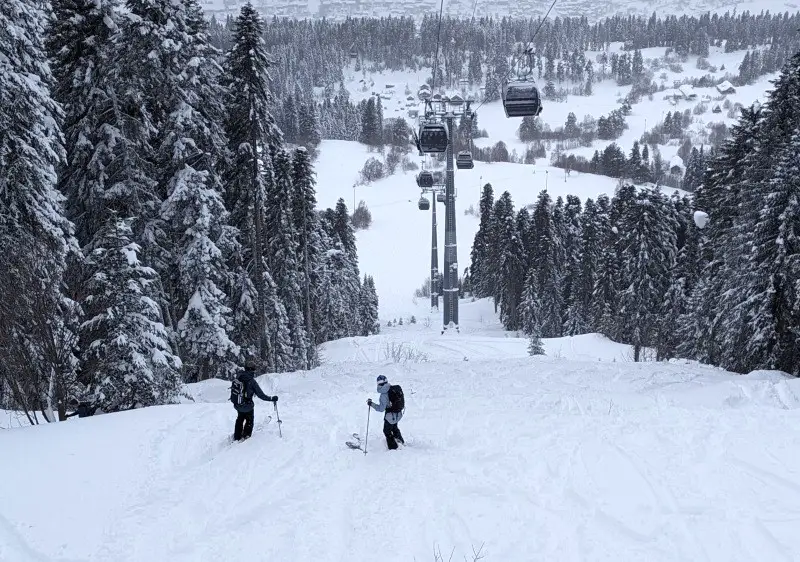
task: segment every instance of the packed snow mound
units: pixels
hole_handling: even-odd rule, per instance
[[[452,361],[446,349],[431,347],[428,362],[332,362],[311,372],[259,377],[265,392],[278,394],[284,439],[279,438],[273,405],[256,400],[256,430],[252,439],[240,444],[228,444],[234,418],[226,381],[206,381],[187,388],[195,402],[0,432],[0,507],[0,560],[19,562],[52,560],[177,561],[217,560],[364,561],[379,557],[386,562],[431,561],[434,544],[460,558],[482,545],[487,561],[521,562],[530,560],[648,562],[800,560],[800,539],[795,531],[800,473],[794,461],[800,439],[799,381],[772,376],[743,377],[690,363],[634,363],[617,358],[612,344],[605,359],[598,356],[602,341],[587,335],[564,347],[563,357],[500,357],[504,350],[495,346],[498,356]],[[381,373],[405,389],[406,413],[401,425],[408,447],[387,452],[379,414],[372,413],[367,455],[343,447],[352,432],[366,432],[366,397],[376,397],[374,380]],[[462,335],[449,341],[463,350],[501,337]],[[329,350],[352,345],[346,341],[329,345]]]
[[[709,219],[709,215],[703,211],[694,211],[693,219],[697,227],[701,229],[705,228],[707,224]]]

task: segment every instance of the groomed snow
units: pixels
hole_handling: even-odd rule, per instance
[[[625,348],[595,335],[544,342],[550,356],[533,359],[522,356],[525,342],[465,319],[463,334],[444,336],[419,324],[389,329],[379,338],[330,342],[323,351],[330,361],[313,372],[260,377],[265,392],[278,394],[284,439],[280,439],[275,421],[264,425],[272,405],[257,402],[255,436],[244,444],[227,445],[234,418],[225,381],[209,381],[189,387],[197,402],[0,432],[0,560],[9,561],[314,561],[432,561],[434,544],[457,559],[483,544],[487,561],[528,562],[532,560],[642,562],[799,560],[800,474],[795,461],[800,441],[800,386],[777,373],[760,372],[744,377],[689,363],[633,363],[625,358]],[[371,415],[368,455],[343,447],[352,432],[365,433],[367,397],[375,397],[374,379],[380,372],[405,388],[407,408],[401,427],[409,446],[397,452],[386,451],[379,414]],[[426,352],[428,361],[396,363],[380,355],[383,341]],[[365,357],[350,357],[358,346],[368,351]]]

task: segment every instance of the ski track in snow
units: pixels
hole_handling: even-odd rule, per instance
[[[332,342],[325,347],[329,361],[314,372],[261,377],[264,389],[279,394],[284,439],[279,438],[271,404],[257,402],[255,435],[241,444],[228,443],[235,415],[227,400],[228,383],[212,380],[190,387],[198,402],[0,432],[0,447],[11,459],[0,467],[0,559],[16,562],[245,560],[344,561],[381,559],[388,561],[431,560],[434,546],[459,559],[482,544],[488,560],[710,562],[799,560],[800,474],[793,461],[800,443],[797,383],[772,374],[741,376],[690,363],[634,363],[618,360],[618,345],[593,335],[544,341],[547,349],[560,349],[563,357],[519,358],[515,339],[475,335],[448,336],[409,327],[391,334],[395,342],[418,345],[428,353],[428,361],[398,364],[375,357],[381,338]],[[353,431],[365,436],[366,397],[375,397],[374,378],[382,372],[406,390],[407,413],[400,425],[409,445],[387,452],[379,414],[371,414],[367,455],[343,446]],[[383,547],[388,536],[399,537],[394,552]]]

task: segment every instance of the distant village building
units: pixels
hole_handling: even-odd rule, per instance
[[[678,89],[683,96],[687,100],[695,100],[698,96],[694,90],[694,86],[687,84],[683,84]]]
[[[669,162],[669,173],[674,176],[681,177],[685,170],[685,165],[682,158],[676,154]]]
[[[716,86],[717,91],[721,94],[726,95],[724,94],[729,94],[736,93],[736,91],[732,84],[728,81],[724,81]]]
[[[685,100],[692,101],[698,99],[698,94],[694,91],[694,87],[688,84],[684,84],[665,91],[664,99],[670,101],[674,104],[680,101]]]
[[[665,91],[665,94],[663,99],[669,101],[673,104],[675,104],[679,101],[683,99],[683,95],[681,93],[678,89],[670,89]]]

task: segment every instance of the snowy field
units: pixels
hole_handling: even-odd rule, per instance
[[[630,350],[596,335],[545,341],[548,357],[525,358],[525,341],[511,337],[479,317],[492,308],[485,302],[465,305],[462,335],[455,337],[419,323],[385,330],[383,336],[331,342],[324,347],[326,365],[312,372],[260,377],[265,392],[279,394],[283,439],[279,435],[271,405],[257,402],[255,436],[244,444],[227,445],[234,418],[225,381],[209,381],[189,387],[196,401],[44,426],[0,431],[0,560],[12,562],[171,561],[213,560],[330,562],[383,560],[387,562],[432,561],[434,545],[459,560],[482,545],[486,561],[665,562],[791,561],[800,559],[800,472],[795,461],[800,442],[800,382],[765,372],[742,377],[690,363],[631,363]],[[366,432],[366,397],[375,397],[374,379],[381,372],[404,387],[408,407],[401,427],[409,446],[395,452],[386,451],[378,414],[372,414],[367,455],[343,447],[352,432]],[[406,363],[396,363],[383,352],[394,344],[417,351]]]

